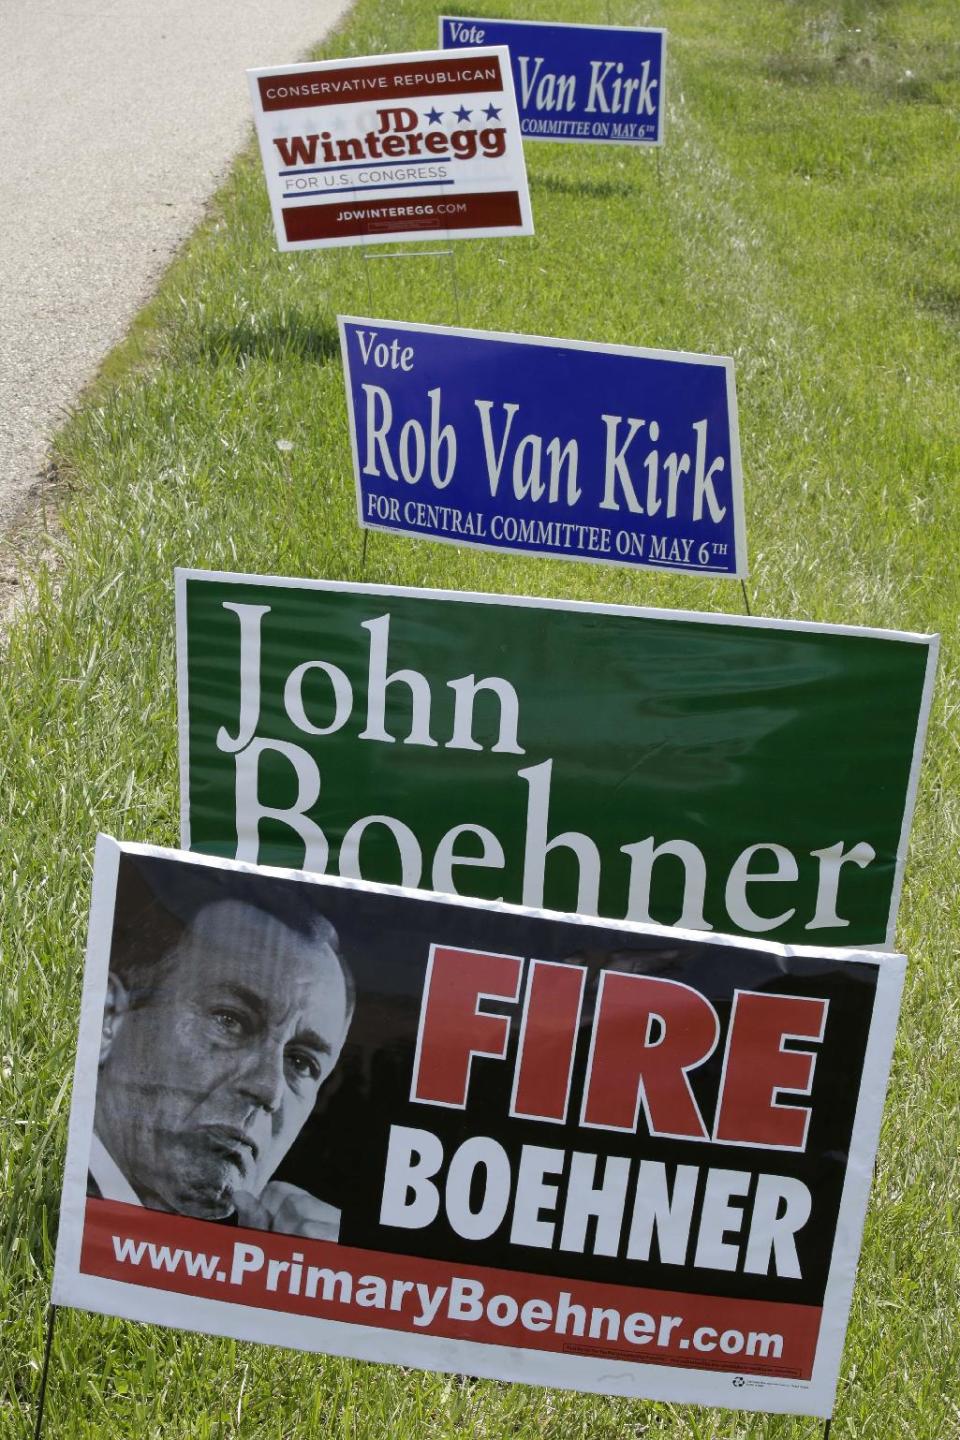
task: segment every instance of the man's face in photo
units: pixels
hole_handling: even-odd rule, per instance
[[[96,1117],[96,1132],[145,1205],[213,1220],[231,1215],[237,1191],[259,1196],[309,1117],[320,1087],[337,1062],[347,1029],[349,1001],[343,970],[331,946],[297,933],[265,913],[232,899],[205,906],[170,956],[158,962],[156,976],[139,995],[113,978],[106,1014]]]

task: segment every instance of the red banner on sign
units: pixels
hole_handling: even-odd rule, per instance
[[[263,111],[272,111],[350,103],[362,100],[378,101],[448,94],[484,93],[501,90],[503,85],[499,61],[496,56],[485,55],[482,60],[418,60],[384,65],[341,66],[331,69],[264,76],[257,78]]]
[[[521,221],[520,195],[514,193],[468,194],[442,201],[428,200],[346,201],[341,205],[328,204],[284,209],[282,213],[287,241],[293,242],[414,230],[451,230],[519,225]]]
[[[821,1307],[643,1289],[390,1254],[203,1221],[92,1198],[87,1203],[80,1268],[83,1272],[149,1288],[299,1315],[481,1343],[715,1371],[809,1380],[821,1318]]]

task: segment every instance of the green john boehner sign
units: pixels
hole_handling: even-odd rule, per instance
[[[177,609],[183,845],[209,854],[584,914],[827,945],[885,944],[892,941],[935,663],[936,638],[821,625],[518,598],[181,571],[177,573]]]

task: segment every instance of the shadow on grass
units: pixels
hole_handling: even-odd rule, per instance
[[[925,310],[954,325],[960,327],[960,285],[937,284],[913,288],[913,297],[916,303]]]
[[[530,176],[530,188],[532,193],[543,192],[561,196],[584,197],[601,200],[606,199],[626,198],[635,192],[638,187],[637,173],[635,169],[630,173],[625,172],[622,180],[586,180],[553,175]],[[656,176],[652,175],[653,183],[656,183]]]
[[[806,53],[782,53],[770,55],[761,64],[759,72],[768,79],[785,86],[802,87],[847,87],[876,93],[884,99],[905,103],[940,104],[944,101],[935,76],[916,75],[897,61],[896,57],[869,46],[842,46],[818,55]]]
[[[289,308],[248,317],[233,325],[211,325],[203,328],[186,341],[187,359],[203,360],[216,365],[242,365],[252,360],[300,359],[322,365],[340,355],[338,330],[333,320],[315,313]]]

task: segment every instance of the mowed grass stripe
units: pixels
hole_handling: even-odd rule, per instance
[[[755,608],[763,613],[943,630],[946,644],[901,915],[900,938],[911,959],[905,1012],[834,1432],[883,1439],[957,1435],[958,1127],[956,642],[958,501],[955,408],[960,289],[957,261],[956,54],[950,4],[683,1],[653,6],[534,2],[528,16],[668,26],[671,120],[658,181],[653,155],[537,144],[527,149],[538,234],[533,240],[457,246],[455,293],[448,260],[365,263],[357,252],[287,257],[274,254],[259,161],[248,153],[106,379],[59,441],[60,468],[77,499],[66,511],[57,580],[41,572],[35,604],[10,630],[4,662],[2,738],[5,872],[0,1003],[0,1437],[25,1434],[42,1346],[43,1307],[52,1258],[94,830],[175,844],[177,817],[171,570],[178,563],[359,579],[360,557],[334,319],[336,311],[446,323],[469,325],[736,354]],[[799,1437],[818,1433],[811,1422],[615,1402],[280,1353],[79,1315],[61,1315],[48,1433],[67,1436],[469,1435]],[[481,554],[372,535],[364,579],[739,611],[737,586]],[[436,12],[418,0],[384,6],[363,0],[327,54],[434,46]]]
[[[943,631],[945,643],[898,938],[911,960],[896,1064],[852,1332],[843,1405],[875,1416],[876,1434],[957,1433],[956,1378],[960,1362],[955,1320],[960,1275],[955,1210],[958,1174],[956,713],[957,570],[939,560],[941,536],[960,536],[957,432],[952,402],[960,372],[947,295],[957,298],[956,242],[935,219],[957,211],[957,173],[944,170],[949,113],[934,104],[917,106],[902,86],[918,46],[915,33],[900,62],[867,6],[846,7],[846,26],[828,9],[808,5],[756,18],[760,31],[779,31],[767,69],[801,70],[812,47],[823,84],[790,95],[792,114],[784,118],[782,87],[763,83],[764,102],[750,110],[740,102],[760,67],[755,53],[723,52],[691,38],[704,61],[700,96],[714,92],[710,118],[695,106],[679,107],[677,141],[694,131],[699,170],[732,201],[702,216],[713,224],[721,212],[732,222],[716,235],[722,258],[703,278],[735,277],[739,284],[717,286],[733,333],[748,337],[739,382],[754,404],[742,407],[755,587],[775,612],[826,616]],[[766,167],[753,149],[736,149],[724,119],[762,136]],[[844,84],[837,57],[847,43],[856,84]],[[755,316],[768,311],[765,337],[744,316],[744,299]],[[930,66],[943,67],[936,39],[921,47]],[[883,75],[864,62],[876,52],[883,56]],[[890,14],[909,33],[902,6]],[[942,298],[938,308],[922,301],[933,292]],[[708,254],[701,232],[696,256]]]

